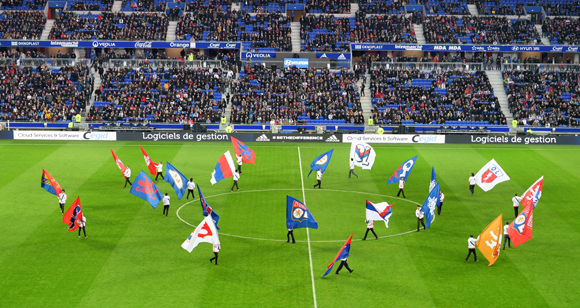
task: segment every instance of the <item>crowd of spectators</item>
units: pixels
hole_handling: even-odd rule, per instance
[[[504,82],[510,110],[520,125],[528,124],[534,126],[540,125],[561,126],[559,125],[574,126],[578,125],[580,114],[580,72],[562,71],[558,72],[533,70],[517,71],[503,71]]]
[[[88,1],[78,0],[70,5],[66,8],[71,11],[111,11],[114,0],[110,0]]]
[[[402,15],[370,15],[367,17],[365,13],[361,13],[357,12],[354,18],[350,17],[336,17],[332,15],[307,15],[301,17],[301,51],[315,50],[326,51],[349,51],[349,42],[386,43],[416,43],[417,41],[413,26],[410,19]]]
[[[306,13],[322,13],[343,14],[349,14],[351,10],[350,0],[307,0],[305,8]]]
[[[403,1],[395,0],[376,0],[372,1],[362,0],[358,0],[359,12],[369,14],[401,14],[406,12],[403,5]]]
[[[243,42],[251,42],[250,48],[273,48],[277,51],[292,51],[292,45],[290,20],[283,14],[278,13],[264,14],[258,14],[254,17],[247,13],[244,14],[239,22],[240,39],[239,40]]]
[[[213,32],[211,39],[218,41],[238,41],[238,33],[236,21],[242,16],[240,11],[225,10],[220,6],[199,6],[193,11],[181,16],[177,24],[176,33],[176,39],[181,40],[193,40],[200,41],[204,40],[204,33]]]
[[[530,20],[524,19],[517,19],[513,20],[505,17],[465,16],[462,19],[454,16],[437,16],[433,17],[426,17],[424,23],[424,35],[427,43],[462,43],[485,44],[526,44],[535,45],[542,44],[540,36],[533,24]]]
[[[46,6],[47,0],[1,0],[0,3],[3,10],[12,10],[16,9],[19,10],[23,10],[27,7],[32,10],[42,10]]]
[[[555,43],[559,45],[576,45],[580,44],[580,23],[578,19],[572,18],[553,18],[555,19],[546,18],[542,26],[542,31],[543,35],[548,37],[553,44]]]
[[[65,66],[56,71],[45,67],[34,68],[30,67],[21,68],[10,66],[0,67],[0,120],[43,121],[54,121],[71,120],[73,116],[84,109],[92,92],[93,82],[87,66]]]
[[[472,73],[454,70],[425,72],[416,69],[392,70],[382,68],[371,70],[371,84],[370,88],[373,100],[373,104],[376,109],[373,116],[376,124],[399,124],[403,121],[410,121],[423,124],[443,124],[447,121],[486,121],[492,124],[505,124],[506,121],[497,99],[493,94],[493,89],[484,70]]]
[[[87,119],[94,121],[142,121],[172,123],[201,123],[217,122],[224,111],[227,104],[226,99],[222,95],[225,76],[220,68],[193,68],[181,67],[162,70],[122,68],[116,67],[103,72],[101,88],[96,91],[95,105],[90,109]]]
[[[168,20],[165,14],[145,13],[137,13],[129,14],[105,12],[97,15],[90,14],[78,14],[66,11],[59,15],[49,35],[49,39],[76,40],[88,40],[92,39],[107,40],[142,40],[165,41],[168,24]]]
[[[456,0],[452,1],[447,1],[429,0],[429,14],[446,15],[469,15],[470,13],[468,9],[466,1],[460,1]]]
[[[511,2],[507,2],[500,0],[475,0],[475,4],[480,15],[514,15],[521,16],[526,14],[524,7],[524,3],[518,1],[515,5]]]
[[[123,0],[122,6],[123,8],[130,7],[132,11],[147,12],[164,12],[166,8],[167,1],[151,0]]]
[[[549,1],[545,1],[539,0],[539,5],[543,7],[547,15],[554,16],[580,16],[580,0],[569,0]]]
[[[314,68],[300,69],[293,67],[278,70],[265,68],[260,65],[251,66],[246,64],[238,80],[234,81],[232,88],[234,94],[231,100],[232,105],[231,122],[248,124],[253,123],[268,123],[272,122],[293,124],[313,120],[337,120],[347,123],[360,124],[364,122],[359,94],[354,73],[346,70],[332,72],[326,69],[318,70]]]
[[[6,11],[2,13],[2,17],[0,20],[0,27],[1,39],[38,39],[41,37],[44,26],[46,22],[46,18],[43,11]]]

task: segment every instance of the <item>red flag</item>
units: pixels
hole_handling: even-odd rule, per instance
[[[234,137],[231,137],[232,142],[236,158],[237,157],[242,154],[242,162],[245,163],[255,164],[255,152],[247,146],[245,144]]]
[[[157,174],[156,170],[157,166],[157,164],[153,162],[152,161],[149,156],[140,144],[140,147],[144,156],[145,161],[147,166],[148,166],[149,170],[152,175],[156,175]]]
[[[126,175],[124,175],[126,168],[122,162],[116,155],[112,149],[111,147],[111,151],[114,158],[115,162],[121,171],[124,177]]]
[[[537,180],[534,184],[527,189],[522,196],[522,198],[521,202],[524,208],[529,205],[532,204],[534,209],[535,208],[540,198],[541,198],[543,186],[543,175],[541,178]]]
[[[68,231],[73,231],[77,229],[78,225],[77,220],[82,219],[83,215],[80,201],[80,197],[77,197],[77,198],[70,207],[64,214],[63,219],[63,223],[67,224],[68,226]]]
[[[41,183],[41,187],[42,187],[49,192],[52,193],[50,185],[52,188],[57,196],[58,196],[62,193],[62,189],[61,187],[51,175],[43,168],[42,178]]]
[[[511,240],[515,247],[526,242],[532,238],[533,228],[533,204],[528,204],[524,209],[513,222],[509,225],[508,230],[508,234]]]

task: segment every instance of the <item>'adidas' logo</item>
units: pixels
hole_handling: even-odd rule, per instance
[[[346,56],[345,58],[344,54],[342,54],[337,58],[340,60],[346,60]]]
[[[321,58],[327,58],[327,56],[324,52],[324,54],[319,57]]]
[[[264,134],[263,134],[257,138],[256,141],[261,142],[268,142],[271,140]]]
[[[328,138],[327,138],[325,142],[340,142],[340,140],[334,135],[332,135]]]

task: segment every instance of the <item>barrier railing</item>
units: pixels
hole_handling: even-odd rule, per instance
[[[550,63],[501,63],[501,70],[519,70],[523,71],[528,70],[536,71],[534,70],[547,71],[576,71],[576,72],[580,71],[580,64],[554,63],[555,64]]]
[[[92,60],[88,59],[56,58],[0,58],[0,66],[10,66],[33,67],[37,67],[41,65],[52,67],[70,66],[81,65],[90,66]]]
[[[193,67],[215,67],[222,68],[222,61],[216,60],[195,60],[191,61],[185,60],[161,59],[109,59],[109,67],[125,67],[142,68],[146,67],[155,68],[161,67],[166,68]]]
[[[439,62],[435,63],[431,62],[373,62],[371,67],[372,69],[383,68],[391,69],[395,70],[410,69],[417,69],[426,71],[439,70],[452,70],[471,71],[484,70],[484,64],[482,63]]]

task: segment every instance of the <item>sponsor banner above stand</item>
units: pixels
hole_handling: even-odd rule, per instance
[[[102,132],[68,131],[26,131],[13,131],[13,139],[20,140],[76,140],[83,141],[87,140],[98,141],[113,141],[117,140],[117,132]]]
[[[284,68],[295,66],[298,68],[308,68],[309,63],[309,59],[307,58],[285,58],[284,61]]]
[[[265,59],[276,58],[276,53],[258,52],[242,52],[242,59]]]
[[[417,44],[358,44],[352,43],[351,47],[353,51],[379,51],[383,50],[406,51],[446,51],[489,52],[566,52],[575,53],[580,51],[578,46],[526,46],[504,45],[443,45],[425,44],[421,45]]]
[[[424,143],[441,144],[446,143],[446,135],[429,135],[425,134],[405,135],[406,134],[399,135],[359,134],[344,134],[341,142],[348,143],[356,142],[377,143]]]
[[[450,135],[446,137],[446,143],[477,144],[521,144],[525,145],[534,144],[561,144],[576,145],[580,144],[580,137],[572,136],[506,136],[475,135]]]
[[[282,134],[260,133],[253,133],[254,137],[252,141],[261,142],[318,142],[337,143],[341,142],[342,138],[342,134]]]
[[[324,58],[340,60],[350,60],[351,58],[351,54],[349,53],[316,53],[316,58]]]
[[[194,142],[205,141],[230,141],[232,136],[243,142],[249,142],[254,140],[252,133],[234,133],[230,134],[224,133],[197,133],[189,131],[181,131],[177,132],[117,132],[117,140],[124,141],[190,141]]]
[[[52,41],[46,40],[21,40],[17,41],[5,40],[0,40],[0,47],[52,47],[97,48],[136,48],[140,49],[149,48],[188,48],[201,49],[240,49],[241,44],[238,42],[200,42],[178,41],[172,42],[150,41],[100,41],[96,40],[90,41],[62,41],[56,40]]]

